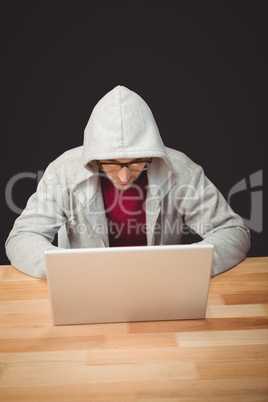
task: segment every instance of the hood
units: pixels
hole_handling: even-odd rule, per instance
[[[171,164],[154,118],[150,109],[146,103],[139,95],[123,86],[117,86],[103,97],[94,108],[88,122],[84,132],[84,141],[82,161],[84,166],[91,170],[90,162],[99,159],[109,159],[132,158],[150,157],[161,158],[163,163],[167,164],[166,168],[171,169]]]

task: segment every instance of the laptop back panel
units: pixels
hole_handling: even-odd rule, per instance
[[[188,319],[200,319],[205,318],[213,255],[213,246],[180,245],[176,246],[159,246],[137,247],[85,249],[54,250],[45,252],[47,276],[54,325],[96,323],[167,320]]]

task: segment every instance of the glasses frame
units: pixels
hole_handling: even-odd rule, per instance
[[[121,167],[121,170],[124,166],[125,167],[129,168],[130,165],[137,163],[145,163],[145,165],[143,169],[139,171],[142,171],[147,170],[152,161],[152,158],[139,158],[135,159],[130,162],[123,163],[116,161],[111,160],[110,162],[101,162],[98,160],[96,160],[97,165],[101,170],[106,171],[103,169],[103,165],[117,165]]]

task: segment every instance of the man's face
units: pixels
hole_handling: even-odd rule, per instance
[[[128,167],[122,167],[118,166],[118,170],[116,171],[109,171],[109,169],[105,169],[107,165],[104,164],[102,169],[106,174],[106,175],[117,189],[120,190],[127,190],[140,175],[142,172],[142,170],[138,170],[132,169],[131,165]],[[101,160],[98,162],[103,163],[108,163],[112,164],[114,162],[126,163],[134,161],[136,159],[130,159],[120,158],[122,159],[106,160]]]

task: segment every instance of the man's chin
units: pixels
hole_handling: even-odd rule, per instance
[[[121,184],[116,181],[112,181],[113,185],[119,190],[128,190],[131,186],[133,184],[132,180],[130,183],[125,184]]]

